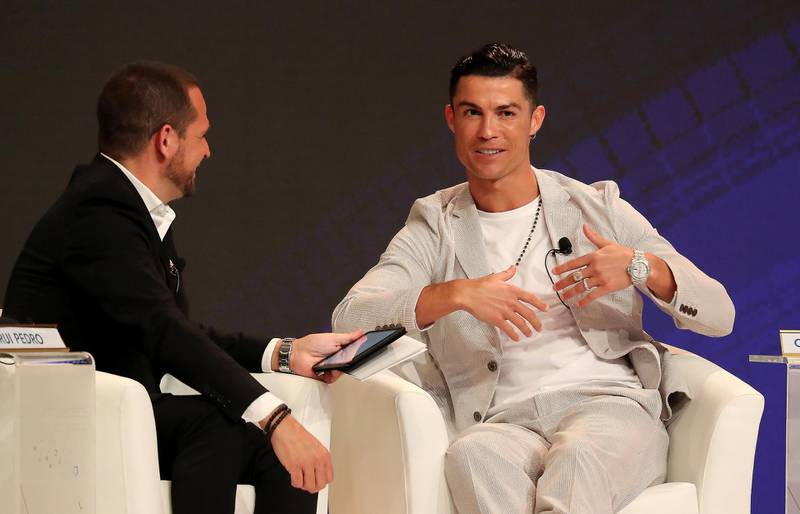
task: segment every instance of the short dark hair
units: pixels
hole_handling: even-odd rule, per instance
[[[491,43],[485,45],[471,54],[460,59],[451,70],[449,93],[451,103],[455,94],[460,79],[465,76],[472,75],[491,77],[502,77],[509,76],[522,82],[526,95],[534,108],[537,104],[538,88],[537,70],[530,62],[525,52],[504,43]]]
[[[188,126],[198,114],[192,105],[188,93],[189,87],[200,87],[197,79],[189,72],[174,66],[156,62],[140,62],[127,65],[116,71],[104,86],[97,103],[98,135],[98,144],[100,151],[116,158],[130,157],[140,152],[152,135],[164,125],[169,123],[181,137]]]

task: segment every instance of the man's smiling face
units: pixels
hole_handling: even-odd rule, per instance
[[[446,107],[445,113],[448,125],[454,135],[457,157],[464,167],[471,182],[475,180],[495,182],[509,176],[530,172],[529,141],[541,123],[544,113],[543,107],[534,107],[525,92],[523,82],[510,76],[500,77],[491,77],[476,75],[468,75],[460,79],[451,104]]]

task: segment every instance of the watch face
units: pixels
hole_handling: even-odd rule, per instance
[[[646,263],[640,262],[635,262],[631,264],[631,274],[635,279],[640,280],[646,278],[648,271],[648,267]]]

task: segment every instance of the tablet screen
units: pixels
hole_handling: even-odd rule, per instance
[[[390,330],[385,330],[369,332],[347,346],[320,362],[319,365],[345,365],[351,362],[357,356],[362,353],[366,352],[384,339],[397,331],[395,328]]]

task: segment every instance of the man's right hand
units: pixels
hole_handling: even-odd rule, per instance
[[[519,341],[520,337],[514,326],[525,336],[532,336],[531,326],[537,331],[542,331],[542,324],[534,311],[527,304],[531,305],[544,312],[548,310],[548,306],[535,295],[507,282],[515,275],[517,267],[513,264],[506,270],[479,278],[464,281],[461,290],[461,302],[464,309],[477,319],[499,328],[510,338],[515,341]]]
[[[333,469],[330,453],[321,443],[290,415],[287,415],[274,430],[271,437],[271,443],[276,455],[291,477],[291,485],[296,488],[302,489],[310,493],[317,493],[333,480]]]
[[[542,331],[542,324],[531,306],[543,312],[548,310],[549,306],[535,295],[507,282],[516,274],[516,266],[512,265],[506,270],[475,279],[459,279],[425,287],[420,295],[416,308],[418,325],[423,327],[456,310],[465,310],[477,319],[498,328],[514,341],[520,341],[520,332],[527,336],[532,335],[531,327],[538,331]]]

